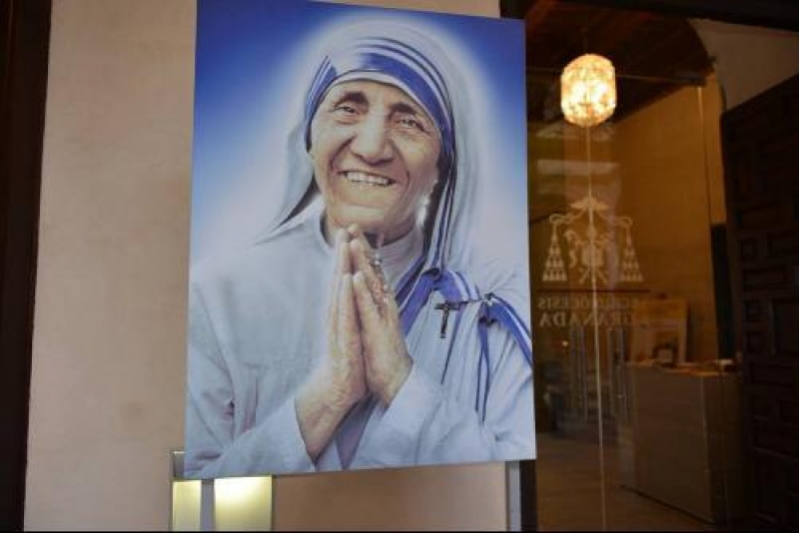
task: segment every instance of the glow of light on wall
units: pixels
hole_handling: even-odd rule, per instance
[[[272,477],[267,476],[195,480],[184,478],[184,451],[174,449],[171,453],[172,470],[171,489],[171,512],[169,529],[173,531],[246,531],[272,531]]]
[[[201,480],[182,480],[172,482],[172,504],[171,529],[179,531],[201,531]]]
[[[214,513],[216,530],[271,530],[272,500],[272,477],[255,477],[227,478],[214,480]]]

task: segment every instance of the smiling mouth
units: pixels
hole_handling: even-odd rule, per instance
[[[350,183],[363,184],[379,187],[388,187],[394,184],[395,181],[383,176],[362,172],[350,171],[339,172],[339,176]]]

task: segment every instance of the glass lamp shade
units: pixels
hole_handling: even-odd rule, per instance
[[[616,106],[616,94],[615,69],[609,60],[601,56],[593,54],[586,54],[575,59],[565,67],[561,77],[561,106],[565,119],[569,122],[578,126],[587,127],[598,125],[610,117],[613,113]]]

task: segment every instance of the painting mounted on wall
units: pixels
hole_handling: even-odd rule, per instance
[[[191,479],[529,459],[535,457],[527,236],[526,139],[523,25],[518,21],[295,1],[198,1],[188,338],[185,476]]]
[[[686,299],[680,298],[664,298],[660,299],[647,299],[636,302],[632,315],[632,321],[631,360],[640,363],[654,363],[666,366],[672,366],[682,364],[687,361],[687,339],[688,303]]]

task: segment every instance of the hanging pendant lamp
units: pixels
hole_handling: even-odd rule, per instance
[[[612,64],[607,58],[593,54],[585,54],[575,59],[565,67],[561,76],[561,106],[565,119],[572,124],[584,127],[596,126],[610,117],[613,113],[616,106],[616,93],[615,70]]]

